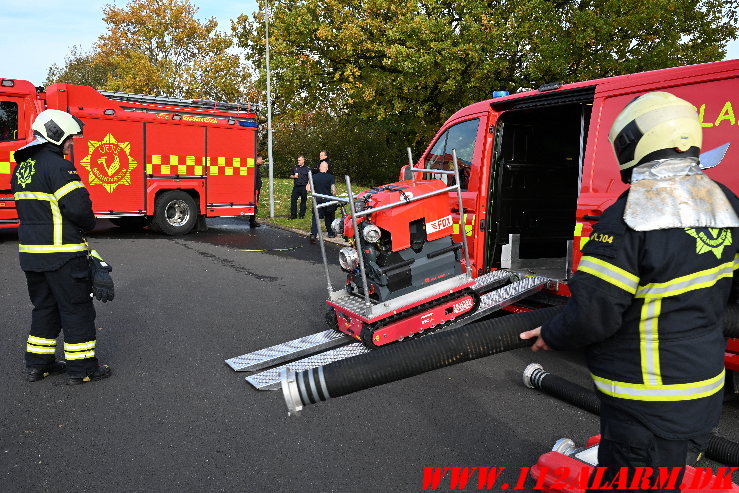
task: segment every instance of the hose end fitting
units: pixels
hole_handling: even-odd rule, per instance
[[[555,443],[552,449],[553,452],[557,452],[567,456],[575,455],[572,453],[577,451],[574,441],[568,438],[559,438]]]
[[[298,386],[296,380],[296,373],[292,370],[288,368],[282,368],[280,371],[280,378],[282,391],[288,410],[288,416],[299,416],[299,415],[303,408],[303,403],[300,396]]]
[[[525,369],[523,373],[523,382],[526,387],[531,388],[536,388],[533,382],[535,375],[541,372],[544,372],[543,368],[540,364],[536,363],[530,363]]]

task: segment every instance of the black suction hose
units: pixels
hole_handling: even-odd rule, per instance
[[[526,367],[523,376],[524,383],[527,387],[541,390],[545,393],[597,415],[600,415],[600,401],[594,391],[586,388],[545,371],[539,364],[533,363]],[[733,442],[717,435],[711,433],[706,451],[706,457],[729,466],[739,466],[739,443]]]
[[[525,385],[530,388],[535,388],[540,390],[549,395],[557,398],[596,415],[600,415],[600,401],[593,390],[586,388],[543,370],[542,366],[536,363],[531,363],[524,369],[523,380]]]
[[[706,456],[711,459],[726,465],[734,467],[739,466],[739,443],[733,442],[714,433],[712,433],[709,438],[709,442],[706,451]]]
[[[523,340],[519,338],[520,332],[536,328],[562,311],[563,305],[493,319],[474,322],[460,328],[403,343],[390,345],[377,351],[373,351],[348,359],[296,373],[290,370],[284,370],[281,378],[283,392],[290,414],[297,414],[304,407],[315,403],[417,375],[448,366],[515,349],[531,346],[535,340]]]

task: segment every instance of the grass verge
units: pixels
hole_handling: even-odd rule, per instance
[[[279,226],[297,229],[309,233],[311,226],[311,221],[313,210],[312,200],[309,193],[306,208],[306,214],[304,218],[291,220],[289,219],[290,211],[290,200],[292,192],[294,179],[274,179],[274,207],[275,217],[270,219],[269,183],[267,178],[263,176],[263,182],[258,210],[258,221]],[[346,187],[344,183],[337,183],[337,194],[340,196],[346,192]],[[352,186],[353,193],[356,194],[366,189],[365,187],[358,187]],[[340,213],[340,208],[335,216],[339,217]],[[322,229],[325,231],[321,221]]]

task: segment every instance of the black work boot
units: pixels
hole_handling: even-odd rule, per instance
[[[87,370],[87,375],[80,377],[69,376],[66,383],[68,385],[79,385],[85,383],[101,380],[107,378],[111,376],[112,372],[111,368],[107,365],[101,365],[93,369]]]
[[[48,376],[52,374],[56,374],[64,372],[66,369],[66,365],[64,361],[56,361],[51,363],[50,363],[42,368],[27,367],[26,371],[27,375],[27,380],[30,382],[35,382],[43,379]]]

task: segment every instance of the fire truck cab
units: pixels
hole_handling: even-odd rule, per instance
[[[0,82],[0,228],[17,227],[18,220],[10,187],[10,178],[15,166],[13,152],[33,140],[31,125],[37,114],[46,109],[59,109],[75,115],[84,122],[84,136],[76,139],[74,149],[69,159],[73,161],[90,194],[96,216],[110,219],[119,226],[142,226],[148,224],[166,234],[185,234],[197,226],[203,226],[205,217],[253,215],[256,207],[255,185],[257,169],[255,165],[257,122],[252,106],[246,103],[226,103],[97,91],[91,87],[57,83],[45,89],[35,87],[28,81],[2,78]]]
[[[470,105],[453,114],[437,133],[415,166],[419,168],[452,170],[452,150],[457,150],[465,223],[462,229],[456,194],[449,194],[457,242],[462,231],[467,235],[471,265],[476,276],[501,268],[510,268],[561,281],[559,294],[568,294],[566,282],[575,270],[581,256],[580,249],[586,243],[597,218],[626,188],[620,178],[618,166],[607,134],[616,116],[627,103],[639,95],[653,90],[668,91],[692,103],[698,112],[704,131],[701,161],[708,175],[739,193],[739,141],[739,128],[734,106],[739,103],[739,60],[735,60],[661,70],[570,84],[549,84],[532,91],[495,98]],[[739,341],[731,339],[726,357],[727,368],[739,371]],[[401,178],[411,178],[410,167],[403,167]],[[438,175],[448,183],[454,176]]]

